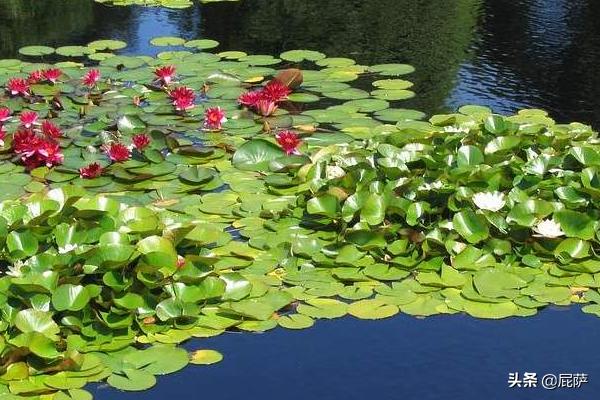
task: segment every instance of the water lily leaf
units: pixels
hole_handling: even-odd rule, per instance
[[[484,116],[492,113],[492,110],[488,107],[476,105],[466,105],[459,108],[458,111],[459,112],[466,115],[478,116],[480,115]]]
[[[77,57],[87,55],[95,52],[96,51],[92,48],[84,46],[63,46],[56,49],[56,53],[63,56],[70,57]]]
[[[271,142],[261,139],[254,139],[243,144],[234,154],[232,160],[232,164],[237,168],[242,170],[257,171],[268,171],[269,163],[274,160],[284,155],[284,153],[278,146]]]
[[[245,278],[241,274],[235,273],[226,273],[219,276],[226,283],[225,292],[223,295],[223,300],[240,300],[250,294],[252,288],[252,284]]]
[[[399,309],[396,305],[384,303],[382,300],[374,299],[369,300],[361,300],[353,303],[348,306],[348,312],[349,314],[361,319],[379,319],[388,318],[398,313]]]
[[[51,47],[45,46],[41,46],[34,45],[30,46],[26,46],[19,49],[19,53],[26,56],[41,56],[53,54],[55,51],[55,49]]]
[[[179,318],[179,317],[196,315],[199,311],[199,307],[193,303],[189,303],[173,298],[169,298],[160,302],[156,307],[156,314],[161,321],[167,321],[173,319]]]
[[[484,156],[479,148],[471,145],[462,146],[458,151],[457,162],[459,167],[464,167],[475,166],[484,163]]]
[[[120,132],[129,134],[142,131],[146,126],[144,122],[140,118],[136,116],[123,116],[117,120],[117,126]]]
[[[300,314],[291,314],[280,317],[276,322],[281,326],[288,329],[305,329],[310,327],[314,325],[314,320],[310,317],[306,315]]]
[[[188,41],[184,43],[184,47],[200,49],[211,49],[217,47],[219,44],[219,42],[214,40],[208,39],[198,39],[194,40]]]
[[[401,109],[392,108],[388,109],[384,109],[376,112],[375,117],[380,120],[388,122],[396,122],[406,120],[419,120],[425,118],[426,114],[420,111],[407,109]]]
[[[519,293],[517,289],[524,287],[526,285],[526,281],[513,274],[495,269],[483,269],[476,273],[473,278],[473,282],[479,293],[486,297],[495,298],[500,297],[515,298]]]
[[[400,79],[387,79],[383,80],[378,80],[371,83],[376,87],[382,89],[397,90],[401,90],[411,88],[413,85],[413,83],[409,81]]]
[[[307,93],[293,93],[288,96],[289,101],[301,103],[307,103],[316,102],[320,100],[320,97],[313,94]]]
[[[518,308],[513,302],[493,303],[485,303],[469,301],[465,303],[464,307],[466,312],[471,315],[478,318],[495,319],[500,319],[509,317],[514,315],[518,312]]]
[[[340,209],[338,200],[335,196],[331,195],[325,195],[320,197],[315,197],[309,200],[307,204],[307,209],[308,213],[313,214],[317,214],[326,216],[332,218],[336,217]]]
[[[188,364],[188,355],[187,351],[181,348],[168,346],[156,345],[147,349],[128,354],[123,359],[124,362],[133,365],[137,369],[155,375],[163,375],[172,373],[182,369]]]
[[[81,285],[63,284],[58,287],[52,294],[52,304],[57,311],[65,311],[63,310],[77,311],[82,309],[87,305],[90,300],[90,295],[85,287]]]
[[[118,50],[126,47],[127,43],[123,41],[108,39],[104,39],[100,40],[96,40],[87,44],[87,46],[94,50],[98,51],[105,50]]]
[[[409,74],[415,71],[415,68],[409,65],[405,64],[380,64],[369,67],[370,71],[378,73],[382,75],[397,76]]]
[[[476,214],[470,210],[464,210],[454,215],[453,220],[453,227],[460,235],[470,243],[478,243],[488,238],[489,236],[489,228],[486,220],[480,215]]]
[[[50,339],[54,339],[55,335],[59,333],[60,329],[52,317],[51,313],[32,309],[26,309],[18,312],[15,317],[14,324],[21,332],[26,333],[36,332],[42,334]]]
[[[300,304],[297,308],[297,312],[312,318],[327,319],[332,319],[344,316],[347,312],[347,305],[341,301],[325,298],[306,299],[306,304]]]
[[[371,225],[377,225],[383,222],[385,217],[385,213],[387,208],[387,202],[386,198],[382,195],[373,193],[369,195],[361,209],[361,214],[360,212],[361,219]]]
[[[178,37],[168,36],[163,36],[161,37],[156,37],[150,40],[150,43],[155,46],[179,46],[184,45],[185,41],[184,39]]]
[[[589,242],[574,238],[569,238],[564,240],[558,245],[554,251],[554,254],[558,257],[564,254],[568,254],[571,258],[585,258],[589,256],[590,246]]]
[[[305,60],[308,61],[316,61],[326,58],[325,54],[321,53],[317,51],[309,50],[292,50],[284,52],[279,56],[284,60],[295,62],[300,62]]]
[[[579,238],[585,240],[591,240],[594,236],[596,224],[593,219],[586,214],[570,210],[563,210],[554,213],[554,219],[560,224],[561,228],[567,236]]]
[[[152,374],[142,370],[137,370],[129,368],[124,368],[121,374],[113,374],[107,378],[107,383],[117,389],[127,391],[141,391],[146,390],[152,387],[156,384],[156,378]]]
[[[196,184],[204,183],[212,179],[215,175],[214,170],[199,166],[190,166],[178,176],[181,178],[181,179],[191,183]]]
[[[317,133],[305,138],[305,142],[315,146],[325,146],[333,144],[348,143],[353,141],[355,139],[351,136],[343,133],[336,132],[334,133]]]
[[[193,351],[190,355],[190,363],[198,365],[209,365],[217,363],[223,360],[223,355],[216,350],[202,349]]]
[[[16,231],[11,231],[6,238],[6,243],[8,250],[13,257],[19,258],[23,258],[32,256],[37,253],[38,249],[38,240],[31,232],[27,231],[20,232]]]
[[[488,143],[485,148],[485,154],[493,154],[497,152],[510,150],[516,147],[520,144],[521,140],[519,137],[513,136],[501,136],[503,137],[498,137],[489,142]]]
[[[511,125],[510,122],[505,120],[502,116],[496,115],[491,115],[485,119],[485,123],[484,125],[487,131],[493,134],[500,135],[498,134],[506,133],[509,129]]]
[[[56,359],[62,354],[57,351],[55,341],[46,334],[44,333],[30,332],[28,333],[20,334],[10,340],[10,343],[15,346],[29,349],[34,355],[46,359]]]
[[[50,376],[45,379],[44,383],[49,386],[56,389],[66,390],[71,389],[79,389],[83,387],[87,382],[86,378],[80,377],[75,377],[67,375],[67,372],[62,371]]]
[[[143,256],[144,261],[150,265],[159,268],[164,272],[168,274],[174,273],[176,269],[177,253],[171,241],[165,238],[157,236],[149,236],[138,242],[137,249]]]

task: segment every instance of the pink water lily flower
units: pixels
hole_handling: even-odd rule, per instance
[[[182,86],[174,89],[169,92],[169,96],[171,99],[173,104],[178,111],[187,111],[195,106],[195,99],[196,97],[194,91],[190,88]]]
[[[13,149],[15,154],[19,155],[26,168],[30,170],[44,165],[49,167],[63,163],[64,157],[58,143],[50,139],[43,138],[37,135],[30,129],[21,129],[13,135]]]
[[[238,101],[240,104],[245,106],[254,108],[258,102],[259,101],[263,98],[262,91],[258,91],[256,90],[254,91],[249,91],[244,93],[238,97]]]
[[[95,69],[91,69],[83,76],[82,81],[82,83],[86,86],[90,88],[92,88],[96,86],[99,81],[101,77],[101,74],[99,70]]]
[[[51,68],[49,69],[43,70],[42,72],[44,79],[52,83],[56,83],[62,74],[61,70],[57,68]]]
[[[219,107],[212,107],[205,110],[204,121],[204,127],[208,129],[214,130],[218,130],[222,129],[222,124],[227,121],[226,115],[224,110]]]
[[[151,140],[149,136],[143,133],[139,133],[141,134],[137,134],[132,137],[132,142],[134,146],[137,150],[141,151],[147,147],[150,144]]]
[[[54,138],[58,138],[62,136],[62,132],[59,127],[54,124],[53,122],[46,120],[44,120],[41,124],[41,130],[44,135],[48,137]]]
[[[167,86],[168,85],[173,81],[176,71],[176,67],[172,65],[166,65],[168,66],[159,67],[155,69],[154,74],[156,76],[156,80]]]
[[[36,84],[44,80],[43,70],[37,70],[29,73],[27,80],[29,84]]]
[[[36,112],[32,111],[23,111],[20,116],[19,118],[22,126],[28,129],[32,127],[38,122],[38,115]]]
[[[101,176],[103,169],[101,165],[95,162],[79,169],[80,175],[81,178],[86,179],[92,179]]]
[[[262,90],[263,98],[268,99],[274,102],[280,102],[287,99],[290,93],[291,93],[291,89],[287,86],[280,82],[276,80],[271,80]]]
[[[298,148],[301,143],[299,136],[295,132],[289,131],[282,131],[276,135],[277,142],[285,152],[288,155],[295,154],[299,154]]]
[[[6,89],[9,94],[13,96],[18,96],[16,95],[24,96],[28,96],[30,88],[29,83],[25,79],[21,78],[12,78],[7,81],[6,85]]]
[[[10,120],[11,116],[12,113],[10,109],[6,107],[2,107],[1,109],[0,107],[0,123],[6,122],[6,121]]]
[[[121,143],[113,143],[104,146],[104,150],[112,162],[120,162],[127,161],[131,155],[130,151],[128,147]]]
[[[271,116],[278,108],[277,103],[273,101],[266,99],[260,99],[256,104],[256,109],[259,114],[266,117]]]

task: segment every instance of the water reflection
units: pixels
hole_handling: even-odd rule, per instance
[[[465,63],[460,70],[457,84],[447,103],[452,108],[469,101],[488,105],[500,112],[512,112],[521,107],[537,107],[546,109],[560,121],[580,120],[598,125],[600,121],[600,79],[596,67],[600,61],[600,3],[593,1],[558,0],[554,1],[530,0],[524,1],[488,0],[482,8],[477,34],[472,46],[474,57],[469,63]]]
[[[479,0],[460,0],[449,2],[445,0],[327,0],[290,0],[285,2],[268,0],[251,0],[238,3],[222,3],[207,7],[204,11],[203,33],[220,41],[226,47],[264,54],[278,54],[286,50],[307,48],[320,50],[330,56],[347,56],[365,64],[393,62],[411,63],[417,67],[417,73],[412,76],[418,96],[410,105],[433,112],[440,109],[452,88],[459,64],[465,60],[475,26]]]
[[[149,38],[160,35],[172,35],[187,38],[208,37],[220,40],[223,49],[241,49],[252,53],[275,54],[294,48],[318,49],[332,56],[349,56],[362,63],[409,62],[418,68],[412,77],[419,97],[402,105],[415,107],[431,113],[452,109],[466,103],[486,104],[498,112],[512,112],[521,107],[547,108],[559,121],[580,120],[600,125],[600,75],[596,72],[600,57],[600,2],[591,0],[394,0],[251,0],[217,3],[180,10],[136,7],[111,7],[88,0],[0,0],[0,57],[14,57],[19,47],[31,44],[63,45],[68,44],[83,44],[98,38],[124,39],[130,45],[124,52],[132,54],[154,54],[160,50],[149,46]]]

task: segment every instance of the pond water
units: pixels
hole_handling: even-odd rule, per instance
[[[124,52],[137,54],[157,52],[148,44],[149,38],[160,35],[174,35],[186,38],[208,37],[222,42],[221,49],[245,50],[253,54],[277,54],[288,49],[307,48],[320,50],[330,56],[347,56],[363,63],[406,62],[414,65],[418,71],[410,77],[415,83],[416,98],[404,104],[431,113],[456,109],[460,104],[473,103],[490,106],[497,112],[508,113],[524,107],[544,108],[560,122],[576,120],[600,126],[600,76],[597,72],[600,56],[600,2],[587,0],[402,0],[289,0],[285,1],[257,0],[217,3],[180,10],[134,7],[108,7],[89,0],[0,0],[0,58],[15,56],[19,47],[31,44],[63,45],[82,44],[101,37],[123,39],[131,45]]]
[[[189,343],[188,349],[209,348],[221,351],[225,357],[223,362],[209,367],[189,367],[177,373],[160,378],[156,387],[140,395],[146,400],[162,400],[168,398],[189,398],[319,400],[360,399],[389,400],[403,399],[436,400],[459,399],[463,400],[500,399],[520,400],[541,399],[594,399],[600,388],[600,361],[593,349],[600,338],[597,317],[585,314],[574,307],[570,309],[549,308],[535,317],[495,321],[474,319],[466,316],[443,316],[420,319],[404,316],[370,322],[348,318],[332,321],[320,321],[309,330],[293,331],[278,329],[262,334],[231,334]],[[553,391],[537,388],[508,388],[508,376],[511,372],[536,372],[539,379],[545,374],[587,373],[589,382],[578,389],[557,389]],[[94,392],[97,399],[134,400],[137,394],[118,392],[108,387],[98,387]]]
[[[152,36],[174,35],[186,38],[208,37],[220,41],[222,50],[243,50],[257,54],[275,54],[295,48],[313,48],[332,56],[348,56],[366,64],[401,62],[413,64],[418,70],[412,77],[418,97],[402,104],[431,113],[452,110],[465,103],[488,105],[498,112],[508,113],[524,107],[546,108],[559,122],[578,120],[600,127],[600,2],[588,0],[295,0],[251,0],[194,7],[184,10],[106,7],[87,0],[0,0],[0,58],[15,57],[19,47],[31,44],[63,45],[82,44],[98,38],[119,38],[131,44],[124,53],[143,54],[157,51],[147,43]],[[118,399],[182,397],[321,399],[470,399],[589,398],[600,389],[600,363],[593,349],[600,339],[597,318],[573,309],[548,309],[535,318],[483,321],[460,315],[420,319],[403,316],[371,323],[348,318],[318,324],[313,328],[297,332],[278,329],[266,334],[231,334],[189,344],[190,348],[205,347],[223,351],[226,362],[204,369],[190,367],[177,374],[160,379],[157,388],[141,395],[121,393],[100,386],[94,390],[98,399]],[[591,381],[582,388],[547,391],[540,389],[507,389],[508,372],[547,373],[588,373]]]

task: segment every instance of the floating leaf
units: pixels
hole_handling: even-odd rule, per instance
[[[204,349],[198,350],[192,352],[190,356],[190,363],[198,365],[209,365],[217,363],[223,360],[223,355],[217,351],[213,350]]]

